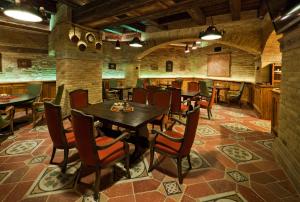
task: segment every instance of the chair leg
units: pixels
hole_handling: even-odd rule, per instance
[[[10,130],[12,136],[14,134],[13,121],[13,119],[10,124]]]
[[[50,162],[51,165],[53,162],[54,157],[56,152],[56,148],[53,146],[51,157]]]
[[[154,149],[153,146],[150,145],[150,163],[149,167],[148,172],[151,172],[153,169],[154,153]]]
[[[211,109],[209,109],[210,115],[212,117],[213,117]]]
[[[131,178],[130,171],[129,166],[130,168],[130,160],[129,151],[127,155],[126,153],[125,165],[127,173],[127,178],[130,179]]]
[[[96,173],[96,178],[94,190],[94,199],[97,201],[99,197],[99,188],[100,184],[101,172],[100,168],[97,168]]]
[[[160,126],[160,130],[163,131],[163,123],[161,123]]]
[[[188,162],[189,166],[189,169],[192,169],[191,159],[190,158],[190,154],[188,154],[187,157]]]
[[[208,107],[207,111],[208,117],[210,121],[210,111]]]
[[[177,162],[178,176],[179,182],[181,185],[183,181],[182,176],[182,158],[181,157],[177,157]]]
[[[82,166],[82,162],[81,165],[78,171],[78,173],[76,177],[75,184],[75,190],[77,190],[77,186],[80,181],[81,177],[80,177],[83,165]]]
[[[64,149],[64,158],[62,166],[62,173],[65,173],[66,171],[68,160],[69,149]]]

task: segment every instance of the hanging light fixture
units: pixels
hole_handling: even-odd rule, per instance
[[[16,0],[15,3],[15,5],[5,9],[4,12],[5,15],[12,18],[23,21],[32,22],[40,22],[43,20],[41,16],[37,11],[30,7],[21,6],[20,0]]]
[[[121,49],[120,42],[121,41],[117,40],[115,45],[115,49],[120,50]]]
[[[213,20],[211,17],[212,25],[209,26],[205,31],[201,32],[200,31],[199,38],[201,38],[203,40],[216,40],[222,38],[222,37],[225,32],[224,30],[218,30],[213,24]]]
[[[138,37],[134,37],[132,41],[130,43],[129,41],[129,46],[134,47],[138,47],[136,48],[143,47],[143,44]]]
[[[186,44],[185,51],[185,53],[189,53],[190,51],[188,45],[189,44]]]
[[[192,50],[196,50],[197,48],[196,42],[194,42],[192,46]]]
[[[76,43],[77,44],[80,39],[80,36],[77,36],[76,29],[74,25],[73,29],[73,33],[69,33],[69,35],[71,42]]]

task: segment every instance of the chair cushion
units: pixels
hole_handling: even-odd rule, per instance
[[[177,142],[175,142],[166,138],[161,135],[158,135],[156,139],[155,146],[153,146],[159,149],[159,150],[170,154],[174,154],[174,155],[178,154],[179,150],[181,146],[181,143]],[[182,138],[183,136],[183,135],[177,132],[173,131],[165,131],[164,133],[172,137],[178,138]]]
[[[101,164],[108,164],[112,162],[125,155],[124,144],[123,142],[119,141],[118,142],[109,147],[105,149],[98,150],[98,154],[100,161]],[[98,137],[96,140],[96,144],[99,146],[112,142],[115,139],[105,136],[101,137]]]
[[[71,145],[75,145],[76,141],[75,138],[75,134],[72,132],[69,132],[65,133],[65,134],[67,141],[67,142],[71,147]]]
[[[209,102],[205,100],[203,100],[199,101],[198,105],[199,104],[201,108],[207,108],[209,104]]]
[[[185,111],[183,112],[188,111],[189,107],[188,105],[181,104],[181,111]]]

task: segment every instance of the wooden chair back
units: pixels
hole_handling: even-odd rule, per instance
[[[88,102],[88,90],[80,89],[76,89],[78,90],[71,91],[69,94],[70,101],[70,105],[72,109],[78,109],[82,108],[87,107],[89,103]]]

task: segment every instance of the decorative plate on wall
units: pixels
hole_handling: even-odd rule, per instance
[[[91,43],[95,42],[95,38],[96,39],[94,34],[89,32],[87,32],[85,36],[87,42]]]

